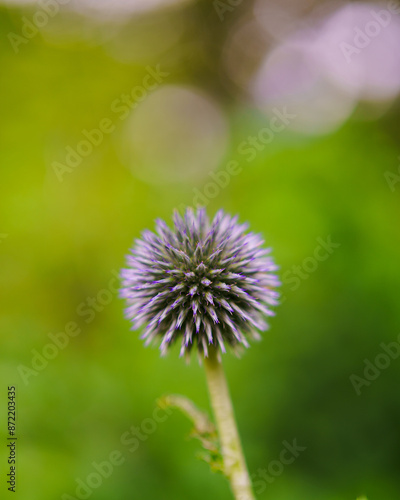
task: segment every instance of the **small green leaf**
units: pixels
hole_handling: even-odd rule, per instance
[[[189,399],[184,396],[178,395],[166,395],[157,400],[157,404],[162,408],[171,407],[179,409],[183,414],[187,416],[194,426],[189,437],[197,439],[201,442],[204,451],[197,454],[198,458],[208,463],[214,472],[223,472],[223,463],[222,456],[220,451],[217,432],[215,426],[211,421],[207,413],[201,410]]]

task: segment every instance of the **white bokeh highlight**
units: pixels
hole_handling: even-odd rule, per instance
[[[297,119],[290,124],[291,128],[304,133],[315,134],[332,132],[349,118],[359,101],[368,101],[385,106],[398,95],[400,88],[400,59],[397,54],[400,43],[400,4],[390,3],[385,4],[359,3],[348,4],[331,13],[310,28],[304,26],[293,33],[287,28],[288,35],[269,50],[255,75],[249,84],[249,91],[257,106],[268,114],[274,106],[287,106],[289,111],[297,114]],[[285,25],[293,28],[293,22]]]
[[[119,148],[123,162],[131,171],[134,176],[152,184],[183,183],[201,180],[220,164],[227,150],[229,133],[227,120],[218,105],[208,96],[194,88],[174,85],[167,85],[152,93],[138,107],[125,124],[119,143]]]

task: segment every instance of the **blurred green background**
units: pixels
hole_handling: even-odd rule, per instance
[[[13,495],[7,491],[6,412],[7,385],[17,386],[17,499],[46,500],[77,498],[77,479],[84,481],[117,449],[123,462],[88,495],[94,500],[231,498],[228,483],[195,457],[200,444],[187,438],[192,425],[177,411],[154,425],[155,399],[166,393],[182,393],[209,411],[204,373],[194,357],[187,366],[175,349],[164,359],[156,349],[145,349],[123,314],[124,305],[115,292],[116,276],[134,239],[158,217],[170,221],[173,210],[199,203],[212,215],[221,207],[263,234],[279,265],[284,299],[261,342],[251,347],[240,360],[227,353],[224,360],[246,456],[259,498],[278,500],[352,500],[364,494],[371,500],[399,499],[400,359],[393,359],[357,392],[350,376],[364,377],[365,362],[383,353],[381,343],[397,342],[400,331],[399,286],[400,282],[399,107],[394,85],[386,92],[347,91],[344,84],[332,93],[332,75],[307,80],[312,67],[297,59],[305,78],[277,70],[273,91],[257,72],[273,49],[291,32],[278,13],[262,14],[267,2],[159,2],[129,2],[131,10],[103,2],[101,7],[89,2],[86,10],[71,2],[43,16],[43,4],[0,5],[1,195],[0,243],[1,411],[1,498]],[[328,1],[321,15],[317,2],[284,3],[283,11],[312,28],[340,7]],[[279,473],[271,474],[285,441],[294,442],[306,449]],[[63,348],[45,348],[72,321],[81,331]],[[120,438],[135,425],[146,434],[132,453]],[[337,244],[326,260],[318,261],[313,257],[321,239]],[[394,51],[382,34],[370,43],[388,58]],[[33,371],[32,359],[44,350],[51,359],[42,359],[43,368]],[[260,105],[260,87],[276,99]],[[265,18],[279,30],[279,37],[258,20]],[[285,107],[294,118],[273,120]],[[250,154],[249,140],[262,132]],[[261,470],[267,470],[272,481],[262,480]],[[367,51],[359,55],[371,66]]]

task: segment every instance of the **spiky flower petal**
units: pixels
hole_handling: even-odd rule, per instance
[[[147,325],[142,336],[146,345],[161,336],[160,348],[163,355],[175,341],[181,340],[181,355],[189,353],[195,344],[200,353],[207,356],[209,344],[219,345],[221,351],[225,352],[227,344],[235,349],[240,346],[248,347],[248,338],[259,339],[259,331],[265,331],[268,327],[265,317],[273,315],[270,306],[277,304],[278,293],[274,289],[280,284],[274,272],[277,268],[269,254],[271,249],[261,248],[264,242],[260,236],[247,231],[247,224],[239,224],[236,218],[219,211],[210,223],[204,209],[187,209],[183,217],[174,212],[174,228],[170,229],[164,221],[156,220],[156,233],[146,230],[136,242],[127,259],[128,268],[122,270],[123,286],[121,294],[129,303],[125,313],[132,321],[134,329]]]

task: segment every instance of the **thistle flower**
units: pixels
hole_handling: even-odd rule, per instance
[[[142,337],[147,345],[157,338],[161,338],[160,350],[164,355],[170,346],[177,341],[181,342],[180,355],[188,355],[195,344],[201,355],[208,356],[208,347],[211,343],[225,353],[227,344],[237,351],[239,346],[249,347],[248,339],[260,339],[259,331],[265,331],[268,327],[266,317],[274,315],[270,307],[277,304],[278,293],[274,290],[279,284],[277,276],[273,273],[277,268],[269,254],[270,249],[261,248],[264,242],[259,235],[247,231],[248,225],[238,223],[237,218],[219,211],[211,222],[203,209],[187,209],[183,217],[174,212],[174,228],[170,229],[164,221],[156,220],[156,233],[146,230],[136,242],[127,259],[128,268],[122,270],[123,286],[121,294],[127,301],[126,315],[133,323],[132,329],[137,329],[147,324]]]

